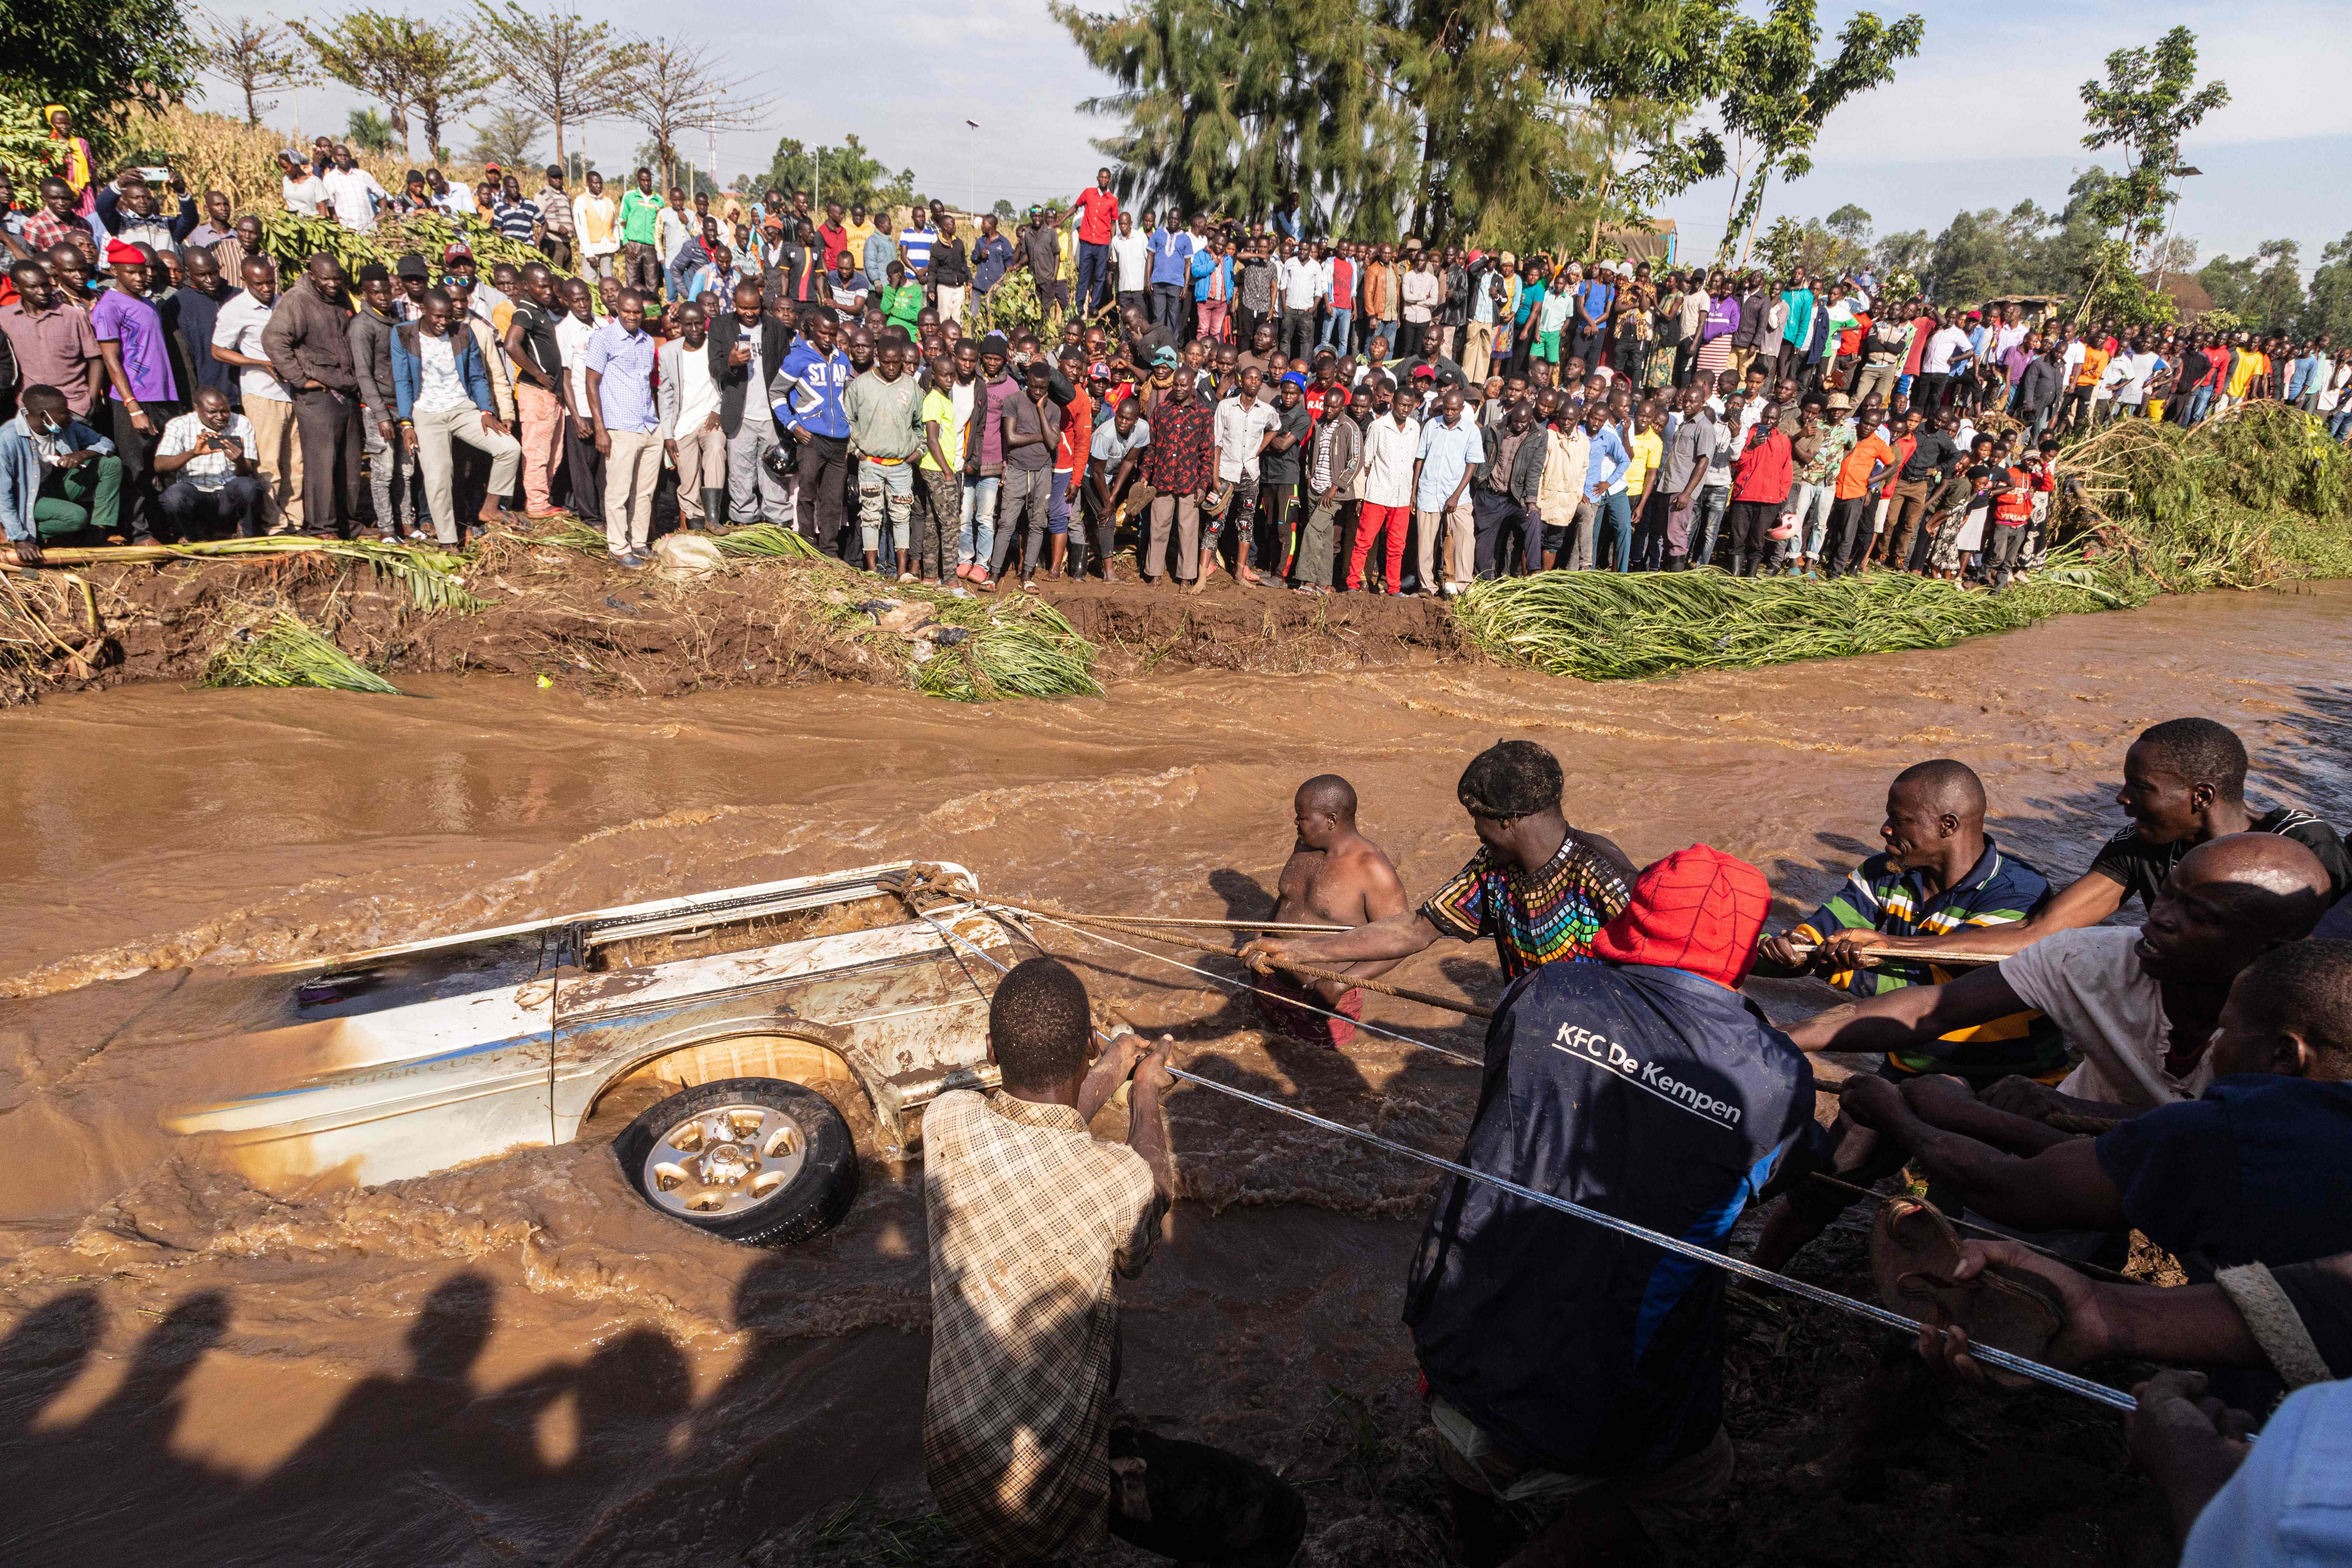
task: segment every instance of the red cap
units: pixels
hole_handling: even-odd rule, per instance
[[[445,265],[461,258],[472,260],[473,255],[469,248],[462,243],[453,243],[445,249],[444,259]]]
[[[1762,873],[1748,863],[1702,844],[1691,847],[1652,864],[1639,875],[1629,905],[1597,935],[1592,945],[1593,955],[1605,960],[1680,969],[1736,989],[1751,968],[1769,902],[1769,888]]]
[[[139,246],[116,238],[110,238],[106,247],[105,257],[110,267],[117,265],[143,265],[147,259]]]

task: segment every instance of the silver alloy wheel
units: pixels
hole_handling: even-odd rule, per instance
[[[784,1110],[750,1103],[732,1103],[694,1113],[664,1131],[646,1155],[642,1166],[643,1190],[655,1205],[676,1215],[702,1219],[745,1214],[784,1190],[800,1172],[809,1143],[798,1122]]]

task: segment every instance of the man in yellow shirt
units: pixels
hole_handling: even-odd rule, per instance
[[[866,241],[877,232],[877,226],[868,218],[866,206],[861,203],[852,203],[849,211],[849,221],[844,226],[847,249],[857,266],[863,268]],[[870,278],[868,282],[878,288],[883,280]]]

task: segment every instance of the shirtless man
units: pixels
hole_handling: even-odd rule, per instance
[[[1408,900],[1389,857],[1356,828],[1357,796],[1350,784],[1336,774],[1313,777],[1299,787],[1293,803],[1297,842],[1281,874],[1275,921],[1364,926],[1405,910]],[[1276,971],[1255,982],[1254,996],[1269,1024],[1290,1038],[1339,1049],[1351,1042],[1361,1010],[1362,991],[1336,981],[1308,981]],[[1381,959],[1331,964],[1336,971],[1361,977],[1374,977],[1394,967],[1399,959]],[[1301,1002],[1345,1014],[1339,1019],[1307,1010]]]

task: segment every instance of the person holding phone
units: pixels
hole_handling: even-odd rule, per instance
[[[232,409],[225,394],[215,387],[201,387],[194,395],[193,410],[168,420],[152,464],[152,471],[166,483],[158,502],[168,531],[173,539],[213,537],[215,531],[233,525],[237,537],[259,536],[264,487],[258,476],[258,448],[250,422]]]

